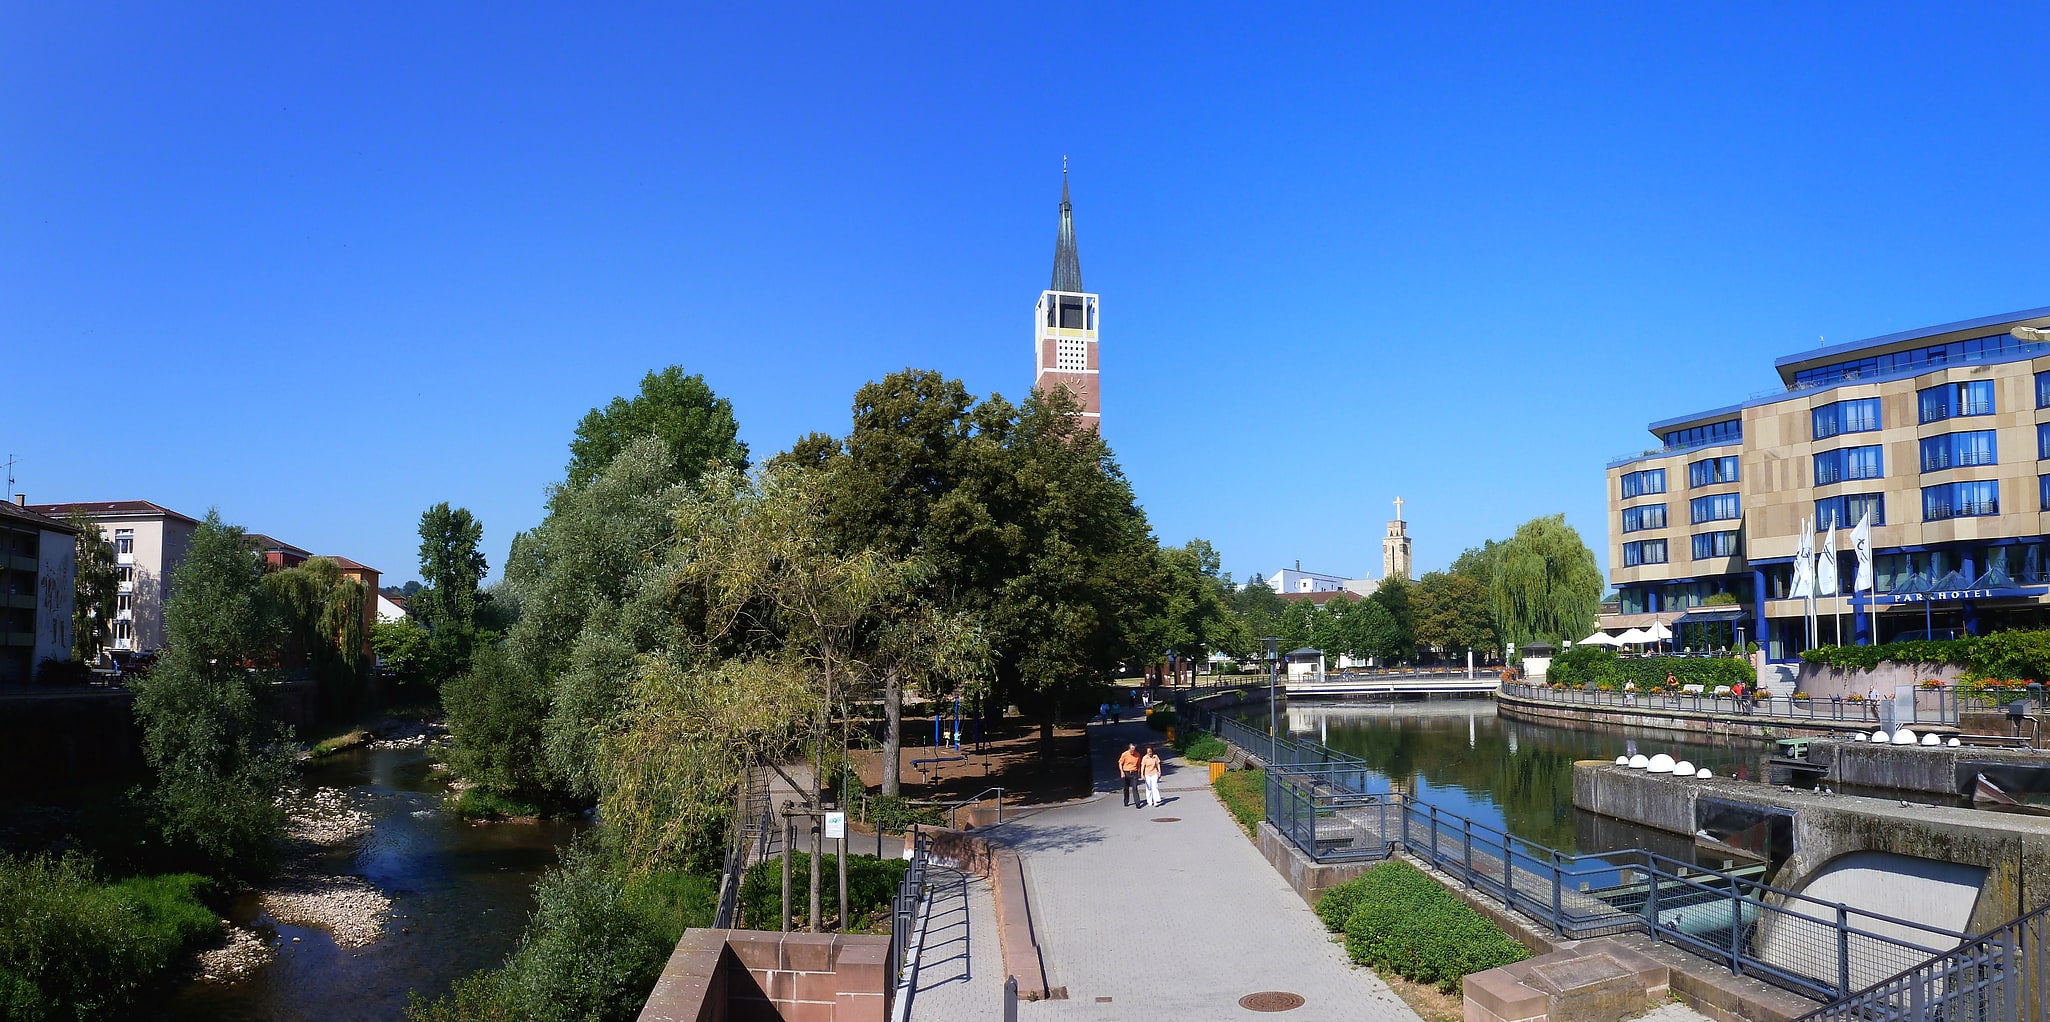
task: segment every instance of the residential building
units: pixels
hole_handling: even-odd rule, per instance
[[[15,504],[0,503],[0,684],[22,684],[34,680],[36,667],[45,660],[67,661],[71,658],[76,562],[76,530],[68,524],[25,507],[25,497],[17,496]]]
[[[247,538],[256,549],[260,552],[271,569],[278,570],[297,567],[313,556],[310,552],[265,534],[257,533],[247,533]]]
[[[1610,577],[1619,597],[1618,613],[1603,615],[1604,628],[1671,624],[1677,645],[1699,647],[1758,640],[1771,661],[1790,661],[1804,648],[1841,641],[1880,641],[2050,624],[2050,574],[2046,574],[2045,546],[2050,530],[2050,345],[2039,331],[2050,325],[2048,308],[1916,329],[1789,355],[1776,361],[1781,387],[1763,397],[1650,423],[1658,447],[1610,462],[1607,472]],[[1795,556],[1804,538],[1822,550],[1835,523],[1839,596],[1818,597],[1813,635],[1807,626],[1808,600],[1792,598]],[[1848,596],[1857,565],[1849,530],[1869,512],[1875,577],[1870,597]]]
[[[165,645],[164,608],[170,593],[170,574],[183,557],[198,520],[147,501],[129,500],[105,502],[80,502],[30,505],[28,509],[59,520],[80,512],[99,525],[104,536],[115,545],[117,570],[120,581],[116,615],[111,628],[110,648],[117,650],[155,650]]]
[[[1101,428],[1098,350],[1098,295],[1083,291],[1065,166],[1056,250],[1051,285],[1042,294],[1035,311],[1035,388],[1049,394],[1055,386],[1067,389],[1080,404],[1080,413],[1090,425]]]
[[[376,593],[375,616],[377,623],[395,623],[403,620],[408,616],[402,600]]]
[[[1336,593],[1344,590],[1348,581],[1347,577],[1301,570],[1299,560],[1293,568],[1282,568],[1263,578],[1265,583],[1278,594],[1286,596],[1300,594],[1325,593]]]

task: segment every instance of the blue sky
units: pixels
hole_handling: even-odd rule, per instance
[[[1564,511],[1605,561],[1603,462],[1647,443],[1646,422],[1768,390],[1772,358],[1814,345],[2050,303],[2050,107],[2045,8],[1729,5],[1684,12],[1601,6],[1352,6],[1331,14],[1261,6],[878,7],[359,5],[303,11],[187,5],[9,5],[0,9],[0,347],[8,367],[0,440],[31,500],[144,498],[371,563],[394,581],[416,576],[417,514],[442,499],[476,511],[494,570],[562,471],[574,422],[657,367],[681,363],[731,400],[758,457],[813,429],[843,433],[854,388],[902,366],[930,367],[1015,399],[1031,384],[1030,309],[1050,273],[1062,155],[1070,156],[1084,282],[1103,295],[1105,430],[1163,541],[1210,538],[1240,578],[1284,564],[1375,575],[1390,498],[1404,496],[1420,571],[1538,514]]]

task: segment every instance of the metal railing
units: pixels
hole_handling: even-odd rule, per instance
[[[960,809],[976,805],[992,794],[996,795],[997,825],[1002,823],[1003,798],[1007,790],[1001,786],[992,786],[967,799],[942,804],[943,815],[948,829],[959,829],[956,825],[956,815]]]
[[[1320,863],[1375,860],[1402,850],[1563,937],[1574,939],[1637,931],[1755,978],[1818,1000],[1838,999],[1972,938],[1968,935],[1813,898],[1763,883],[1760,869],[1729,871],[1706,868],[1640,849],[1574,855],[1515,837],[1500,827],[1389,790],[1389,781],[1363,760],[1316,744],[1278,735],[1272,741],[1274,765],[1266,773],[1266,821],[1305,855]],[[1234,719],[1197,709],[1185,716],[1200,717],[1217,736],[1264,760],[1268,757],[1269,736]]]
[[[2050,1010],[2050,905],[2045,906],[1797,1020],[1804,1022],[2018,1022],[2043,1019]]]
[[[1522,683],[1504,684],[1503,691],[1517,698],[1570,705],[1662,710],[1759,718],[1764,722],[1870,723],[1876,725],[1883,722],[1882,708],[1895,702],[1888,696],[1877,701],[1836,697],[1794,699],[1788,695],[1740,699],[1728,694],[1624,692],[1561,686],[1539,687]],[[1963,710],[1995,707],[1947,688],[1943,689],[1917,689],[1914,694],[1914,723],[1957,725]]]
[[[908,1004],[910,992],[916,987],[916,969],[920,938],[921,905],[924,897],[928,857],[928,839],[924,832],[915,828],[910,833],[910,852],[907,870],[891,903],[890,970],[888,989],[893,1003],[901,1002]]]
[[[765,772],[759,768],[750,768],[743,773],[743,786],[736,799],[736,814],[721,877],[713,924],[716,929],[732,928],[737,920],[739,891],[745,872],[750,866],[767,858],[770,840],[775,827]]]

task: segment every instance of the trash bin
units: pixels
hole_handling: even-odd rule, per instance
[[[1209,763],[1209,772],[1211,784],[1215,784],[1226,773],[1227,767],[1227,763],[1220,761],[1213,761]]]

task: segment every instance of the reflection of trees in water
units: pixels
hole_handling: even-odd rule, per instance
[[[1562,850],[1577,847],[1571,785],[1574,762],[1584,759],[1613,759],[1634,744],[1641,751],[1664,751],[1727,773],[1740,766],[1755,772],[1766,755],[1767,743],[1733,739],[1689,741],[1671,733],[1595,726],[1579,729],[1500,720],[1489,702],[1464,713],[1442,704],[1417,712],[1369,710],[1333,712],[1323,721],[1330,747],[1363,758],[1374,769],[1409,786],[1419,777],[1435,788],[1458,788],[1477,805],[1493,805],[1515,836]],[[1447,802],[1443,808],[1457,811],[1463,807]]]

